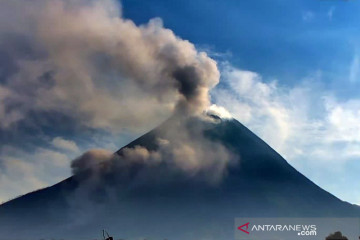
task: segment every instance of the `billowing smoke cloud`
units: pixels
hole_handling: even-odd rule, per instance
[[[154,142],[146,142],[144,146],[138,145],[123,148],[117,153],[113,154],[104,150],[91,150],[72,162],[72,169],[74,174],[78,174],[85,171],[91,172],[92,176],[91,181],[95,180],[97,181],[112,178],[118,179],[117,183],[122,182],[130,182],[140,184],[161,182],[165,183],[170,180],[176,175],[181,182],[181,176],[187,178],[192,178],[213,184],[217,184],[227,172],[229,165],[236,164],[236,159],[232,153],[220,143],[212,141],[204,136],[204,131],[208,128],[207,124],[213,125],[217,123],[209,122],[204,124],[203,120],[190,119],[172,118],[156,131],[154,138]],[[148,146],[153,144],[153,148]]]
[[[114,154],[111,152],[107,150],[101,149],[93,149],[84,153],[79,157],[73,160],[71,164],[71,167],[74,174],[77,174],[85,170],[95,169],[99,167],[102,163],[112,160],[114,158]]]
[[[210,140],[204,136],[205,127],[201,125],[188,126],[189,119],[201,118],[205,121],[214,121],[204,115],[210,105],[209,91],[219,82],[219,72],[215,61],[208,57],[206,53],[197,51],[193,44],[176,36],[171,30],[164,28],[160,19],[152,19],[146,24],[138,26],[131,21],[123,18],[120,9],[115,0],[94,1],[90,0],[14,0],[10,2],[0,1],[0,13],[2,20],[0,24],[0,37],[2,41],[0,47],[0,62],[5,67],[0,73],[0,129],[12,128],[22,121],[28,121],[29,116],[40,116],[44,113],[69,117],[80,126],[117,132],[124,129],[132,131],[142,131],[158,124],[173,115],[172,126],[158,133],[155,139],[157,148],[151,149],[141,145],[122,149],[118,155],[102,149],[90,150],[73,161],[71,165],[73,174],[78,175],[83,172],[92,172],[91,183],[101,183],[113,179],[140,184],[154,180],[164,181],[178,175],[189,177],[199,177],[217,183],[226,173],[226,169],[232,158],[231,153],[221,144]],[[208,111],[209,116],[218,111],[227,118],[231,118],[225,109],[214,106]],[[69,144],[62,141],[60,145],[72,148]]]
[[[33,112],[60,112],[77,120],[82,125],[97,128],[105,128],[113,130],[130,129],[132,130],[154,125],[169,116],[174,111],[189,115],[201,114],[210,104],[208,91],[219,82],[219,73],[215,62],[203,52],[198,52],[191,43],[178,37],[170,30],[164,28],[160,19],[152,19],[146,25],[137,26],[131,21],[122,18],[119,6],[112,0],[97,1],[83,0],[37,0],[33,1],[15,0],[10,2],[1,1],[0,5],[2,20],[0,26],[0,39],[1,65],[5,66],[0,77],[0,127],[5,128],[25,119]]]

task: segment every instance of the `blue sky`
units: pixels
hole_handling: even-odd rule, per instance
[[[124,16],[130,18],[139,24],[147,22],[150,18],[159,17],[163,19],[165,27],[172,29],[181,37],[201,46],[209,46],[213,51],[223,53],[231,53],[229,60],[234,66],[260,73],[266,78],[276,78],[281,84],[292,86],[297,83],[299,79],[307,76],[317,71],[322,71],[324,78],[324,88],[337,89],[336,94],[341,97],[358,94],[354,88],[359,85],[349,82],[349,70],[358,50],[359,29],[357,25],[359,4],[355,1],[326,0],[306,1],[199,1],[123,1]]]
[[[360,84],[359,14],[360,2],[353,0],[263,1],[211,0],[153,1],[125,0],[121,2],[123,17],[133,20],[137,25],[146,24],[151,18],[161,18],[165,28],[169,28],[179,37],[195,44],[197,50],[206,51],[217,63],[221,75],[219,85],[211,91],[212,103],[226,108],[232,115],[261,137],[300,171],[320,186],[343,200],[360,204],[360,99],[358,91]],[[43,99],[37,95],[56,85],[54,77],[58,73],[49,67],[47,55],[59,42],[48,37],[50,32],[56,36],[69,37],[57,32],[57,25],[40,36],[50,47],[44,50],[43,45],[36,42],[39,36],[34,37],[32,15],[40,15],[36,9],[43,9],[43,0],[35,0],[30,8],[21,0],[17,0],[4,5],[0,23],[0,59],[2,66],[0,75],[0,201],[58,182],[72,174],[69,165],[72,160],[88,149],[99,148],[115,151],[133,139],[156,126],[166,115],[147,99],[123,99],[118,92],[126,94],[119,83],[115,81],[117,70],[104,74],[104,65],[94,65],[100,72],[90,71],[91,83],[99,88],[95,90],[78,82],[68,82],[68,88],[63,86],[53,93],[62,93],[70,98],[62,102],[50,95]],[[113,38],[113,31],[105,32],[113,27],[111,17],[102,15],[101,11],[90,12],[97,18],[86,18],[92,26],[86,30],[98,31],[104,22],[106,28],[101,36]],[[62,12],[50,4],[50,15],[70,18],[61,28],[75,25],[71,20],[72,15]],[[143,115],[137,120],[136,111],[122,110],[150,102],[149,109],[158,111],[157,118],[153,118],[147,108],[136,109]],[[76,74],[89,72],[81,61],[84,54],[72,45],[67,46],[73,51],[81,69]],[[57,59],[57,55],[49,59],[61,69],[68,60]],[[107,61],[107,55],[98,54],[96,60]],[[118,16],[115,8],[110,4],[110,15]],[[6,108],[18,110],[11,114],[4,114]],[[133,113],[136,121],[125,118]],[[88,88],[94,92],[93,98],[87,93]],[[9,6],[19,12],[8,11]],[[72,65],[65,68],[71,71]],[[52,0],[57,3],[63,0]]]

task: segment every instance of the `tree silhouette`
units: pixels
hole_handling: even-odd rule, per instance
[[[326,237],[326,240],[348,240],[348,239],[345,235],[344,237],[340,231],[336,231],[338,232],[333,233]]]

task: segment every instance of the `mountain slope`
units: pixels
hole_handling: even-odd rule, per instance
[[[233,223],[235,217],[360,217],[360,208],[342,201],[320,188],[293,168],[277,153],[258,137],[236,120],[224,120],[216,119],[216,123],[195,119],[190,119],[185,123],[191,129],[200,125],[207,139],[221,143],[229,149],[237,159],[237,163],[230,166],[220,182],[209,184],[192,176],[186,176],[176,173],[169,179],[162,174],[169,171],[167,166],[161,165],[154,167],[153,175],[159,174],[159,178],[149,184],[139,184],[132,182],[119,182],[110,177],[103,180],[102,184],[93,188],[89,180],[90,173],[84,172],[69,178],[51,187],[34,192],[8,202],[0,206],[0,232],[24,239],[35,237],[76,238],[83,239],[96,237],[102,228],[108,228],[114,235],[128,239],[143,237],[178,239],[228,239],[233,237]],[[124,148],[145,147],[149,150],[156,150],[159,146],[157,139],[176,127],[176,118],[173,117],[158,127],[119,150],[117,154],[121,155]],[[131,170],[129,176],[143,169],[139,167]]]

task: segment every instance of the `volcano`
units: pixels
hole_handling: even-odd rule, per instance
[[[124,239],[148,238],[153,239],[232,239],[234,235],[234,218],[239,217],[360,217],[360,207],[342,201],[319,187],[296,170],[280,155],[242,124],[234,119],[223,119],[213,116],[212,122],[197,118],[186,119],[186,124],[189,128],[201,126],[202,133],[207,139],[220,143],[231,151],[237,164],[229,164],[220,181],[209,183],[194,175],[184,175],[177,173],[170,173],[166,164],[160,164],[152,167],[151,177],[143,177],[141,183],[130,181],[135,175],[144,170],[143,166],[136,166],[127,171],[127,177],[120,181],[110,176],[102,176],[101,184],[93,184],[94,179],[90,177],[93,173],[104,166],[100,164],[92,172],[83,171],[53,186],[30,193],[0,205],[0,239],[37,239],[41,238],[70,239],[92,239],[98,237],[104,227],[115,236]],[[174,117],[114,153],[121,156],[122,150],[141,146],[150,150],[159,148],[157,139],[168,131],[176,129],[176,121]]]

